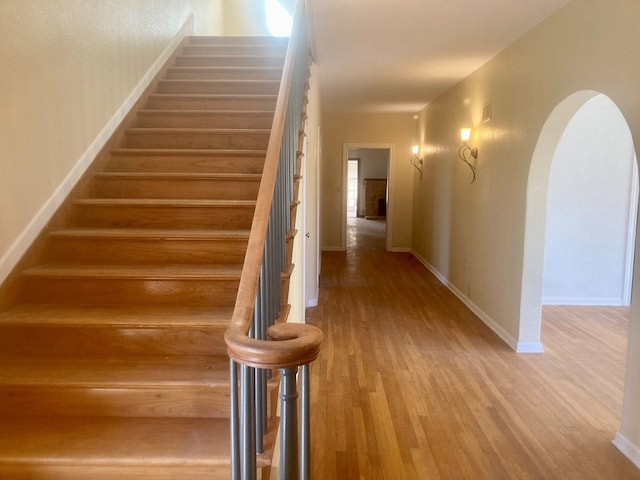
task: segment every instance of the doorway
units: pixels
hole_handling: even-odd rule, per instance
[[[345,145],[345,162],[344,183],[345,189],[343,215],[343,246],[346,251],[353,242],[359,231],[379,235],[382,239],[383,248],[389,249],[390,240],[389,229],[389,195],[391,146],[354,144]]]
[[[360,178],[359,170],[360,160],[359,158],[353,159],[348,159],[347,174],[347,218],[354,218],[358,216],[359,185],[359,176]]]

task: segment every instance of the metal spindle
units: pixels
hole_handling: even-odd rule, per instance
[[[298,443],[297,406],[298,395],[296,382],[297,368],[290,368],[286,369],[281,369],[282,380],[281,381],[281,390],[280,394],[282,419],[281,430],[281,440],[280,480],[288,480],[297,478],[299,474]]]
[[[256,476],[255,424],[254,411],[254,368],[242,364],[240,379],[241,389],[240,393],[241,403],[241,434],[240,443],[242,480],[255,480]]]
[[[254,381],[253,391],[254,395],[254,401],[253,406],[255,409],[253,417],[254,424],[253,426],[254,430],[255,450],[258,453],[262,453],[263,449],[263,437],[266,432],[263,421],[263,414],[262,410],[263,404],[263,396],[260,369],[254,369],[253,381]],[[260,301],[260,296],[258,292],[254,309],[254,318],[252,330],[254,331],[254,338],[260,338],[261,332],[261,318],[259,305]]]
[[[238,400],[238,365],[234,360],[230,360],[230,446],[231,480],[241,480],[240,449],[240,416]]]
[[[301,390],[300,421],[301,424],[300,429],[301,444],[300,455],[300,480],[310,480],[310,389],[309,366],[307,363],[300,368],[300,386]]]

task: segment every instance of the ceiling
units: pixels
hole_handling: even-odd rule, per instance
[[[468,75],[565,4],[567,0],[309,0],[314,56],[318,67],[323,110],[333,112],[417,112],[432,100]]]

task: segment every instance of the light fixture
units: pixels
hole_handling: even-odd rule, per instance
[[[461,139],[463,143],[458,152],[459,157],[462,161],[468,165],[472,172],[473,176],[471,183],[474,183],[476,176],[476,170],[474,166],[470,163],[470,158],[477,159],[478,155],[478,149],[468,146],[468,142],[470,138],[471,133],[471,129],[467,128],[461,128],[460,133]]]
[[[422,179],[422,171],[423,159],[418,157],[419,147],[418,145],[413,145],[411,149],[412,153],[412,156],[410,160],[412,165],[419,173],[419,178]]]

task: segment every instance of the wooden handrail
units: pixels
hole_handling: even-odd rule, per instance
[[[289,96],[294,70],[296,49],[306,45],[307,38],[301,39],[300,29],[296,28],[292,33],[287,50],[266,156],[262,177],[260,185],[238,292],[231,322],[225,333],[228,354],[235,362],[253,367],[269,369],[276,368],[289,368],[310,363],[318,356],[323,337],[322,331],[311,325],[293,323],[276,325],[269,328],[267,334],[270,340],[256,340],[248,335],[251,326],[259,282],[277,175]],[[298,20],[304,14],[304,0],[298,0],[295,17]],[[295,20],[294,27],[300,23]]]

